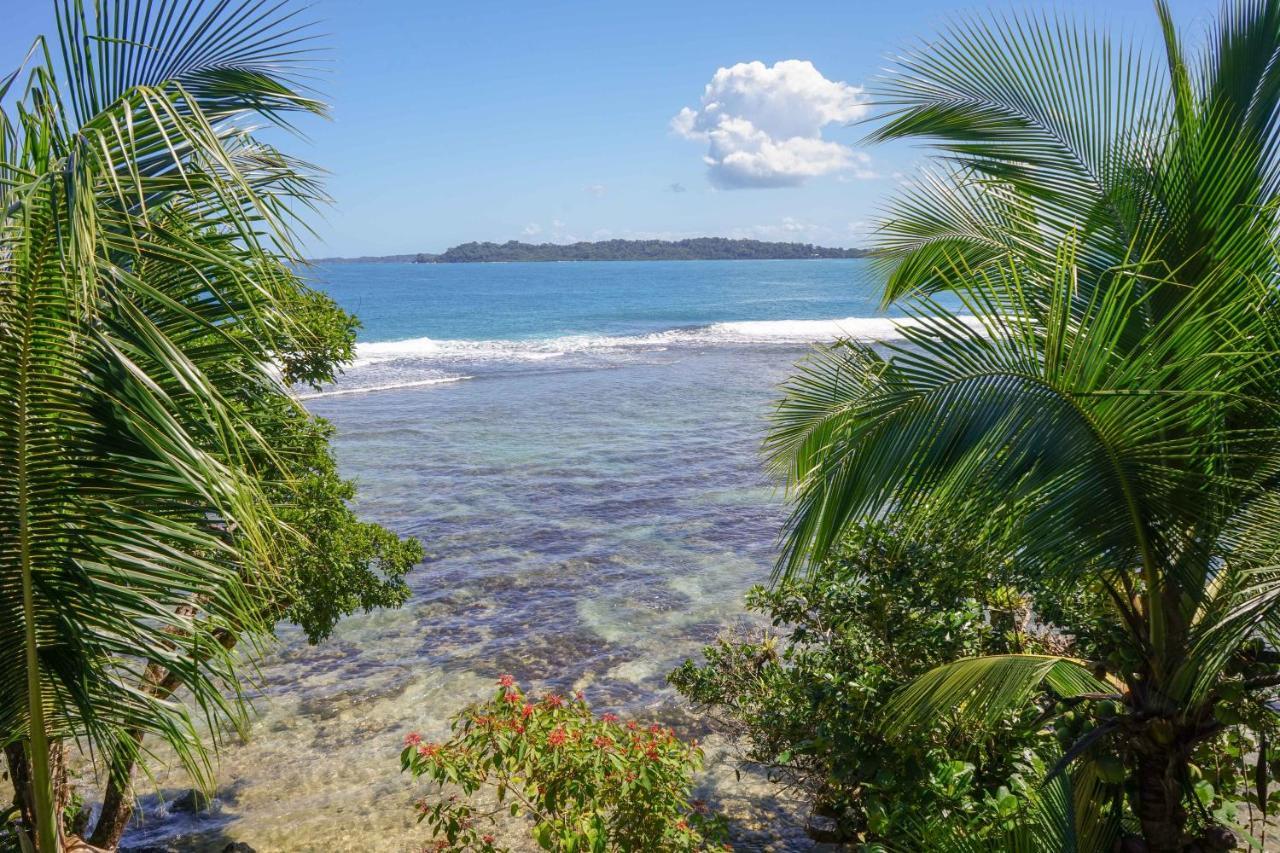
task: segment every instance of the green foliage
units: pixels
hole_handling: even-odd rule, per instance
[[[50,756],[61,742],[73,741],[107,762],[111,785],[125,786],[148,736],[166,741],[198,783],[209,785],[211,745],[246,718],[237,641],[255,650],[283,614],[297,619],[312,638],[324,635],[341,612],[403,600],[402,575],[420,551],[377,528],[359,523],[346,506],[351,487],[337,477],[327,448],[328,426],[309,419],[279,381],[323,382],[352,354],[353,319],[307,289],[296,274],[298,217],[326,200],[310,167],[253,137],[263,122],[288,128],[291,115],[325,113],[298,80],[310,35],[284,4],[265,9],[252,0],[197,5],[182,12],[145,0],[120,0],[105,4],[58,0],[56,49],[38,39],[18,90],[19,71],[0,80],[0,393],[0,741],[12,762],[30,766],[23,819],[35,828],[41,853],[57,851],[58,802],[65,792]]]
[[[357,318],[343,310],[327,295],[301,286],[290,295],[288,311],[300,329],[305,331],[305,337],[299,337],[297,332],[293,338],[277,342],[276,350],[284,379],[289,384],[306,384],[316,388],[335,379],[336,369],[352,361],[355,354],[355,337],[360,324]]]
[[[407,736],[400,763],[416,777],[426,777],[442,786],[456,787],[463,795],[422,799],[418,819],[430,825],[438,850],[500,851],[495,835],[498,816],[523,817],[530,825],[531,835],[543,849],[565,851],[696,851],[720,848],[725,836],[724,822],[699,801],[689,801],[693,774],[702,767],[702,750],[679,740],[669,728],[621,721],[613,714],[594,717],[581,693],[568,700],[552,693],[539,700],[526,696],[510,676],[503,676],[493,698],[464,710],[453,722],[453,736],[445,743],[424,743],[416,733]],[[476,802],[482,790],[497,800],[485,806]]]
[[[1277,0],[1228,1],[1198,56],[1189,56],[1164,1],[1156,5],[1165,41],[1155,54],[1077,21],[1030,14],[964,21],[900,59],[876,96],[886,111],[873,139],[919,139],[939,149],[948,164],[905,187],[883,228],[879,253],[890,271],[885,300],[899,302],[911,316],[898,341],[875,348],[848,341],[813,355],[788,385],[769,443],[775,462],[788,477],[795,503],[780,570],[804,573],[834,550],[847,526],[885,517],[912,531],[941,522],[972,526],[992,559],[1017,558],[1045,615],[1080,640],[1090,666],[1022,659],[954,663],[899,696],[887,713],[917,723],[985,707],[996,718],[1034,694],[1039,675],[1079,700],[1057,710],[1079,729],[1064,758],[1121,779],[1148,850],[1223,849],[1230,833],[1207,805],[1225,795],[1190,780],[1193,752],[1234,747],[1218,737],[1270,701],[1280,676],[1273,648],[1280,635],[1280,506],[1273,476],[1280,462],[1280,378],[1273,367],[1280,345],[1275,236],[1280,224],[1280,6]],[[946,311],[927,296],[940,290],[956,294],[968,319]],[[983,525],[992,517],[1009,522],[995,537]],[[1088,691],[1086,675],[1108,686]]]
[[[379,525],[359,520],[348,504],[355,496],[355,484],[340,477],[329,444],[334,428],[325,420],[309,414],[283,395],[261,397],[247,417],[272,445],[285,470],[270,490],[277,519],[295,534],[291,545],[282,552],[274,594],[275,617],[300,626],[313,644],[326,637],[341,617],[358,610],[400,606],[410,593],[403,577],[423,557],[422,545],[414,539],[403,540]]]
[[[927,814],[964,836],[996,832],[1024,809],[1034,778],[1035,750],[1053,745],[1037,729],[1024,706],[958,732],[950,718],[912,727],[902,738],[888,738],[881,724],[881,709],[905,684],[939,664],[986,653],[1056,649],[1053,638],[1033,632],[1026,622],[1026,606],[1009,585],[1013,578],[1010,566],[993,565],[960,538],[943,534],[906,538],[900,529],[872,523],[851,528],[837,551],[804,577],[787,579],[771,590],[759,586],[748,594],[748,608],[764,614],[784,634],[747,642],[724,638],[706,649],[702,666],[689,661],[670,675],[671,683],[737,741],[747,761],[766,767],[778,782],[801,789],[812,801],[814,835],[831,840],[892,841]]]
[[[245,358],[224,360],[218,367],[218,387],[262,439],[247,460],[265,489],[281,535],[265,616],[273,623],[282,619],[300,626],[312,644],[328,636],[340,618],[358,610],[400,606],[409,594],[402,577],[422,558],[422,546],[415,540],[402,540],[379,525],[360,521],[349,506],[356,493],[354,482],[340,478],[330,444],[334,430],[327,421],[302,409],[285,388],[252,379]],[[332,381],[342,365],[352,360],[358,321],[324,294],[311,290],[296,276],[286,296],[287,310],[298,329],[286,339],[275,336],[272,329],[250,325],[236,334],[246,353],[268,344],[287,384],[316,386]]]
[[[246,351],[236,338],[241,330],[271,328],[271,342],[289,340],[297,329],[287,311],[295,209],[306,209],[320,197],[308,170],[247,134],[247,125],[324,109],[291,87],[291,60],[275,65],[282,52],[297,57],[294,24],[236,2],[200,10],[195,26],[168,27],[141,2],[121,1],[101,14],[97,4],[56,3],[60,54],[38,41],[20,94],[9,97],[17,72],[0,85],[0,341],[6,354],[0,371],[0,738],[6,745],[21,741],[32,765],[38,847],[44,853],[58,849],[49,740],[74,737],[98,755],[137,754],[136,731],[165,739],[196,778],[208,780],[206,743],[187,708],[142,689],[150,665],[164,666],[210,722],[243,722],[237,663],[220,639],[226,632],[265,637],[258,592],[271,584],[275,522],[262,485],[243,462],[260,440],[212,379],[226,362],[243,363],[247,381],[270,382],[273,345]]]

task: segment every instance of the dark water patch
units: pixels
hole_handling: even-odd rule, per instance
[[[329,689],[314,689],[298,701],[294,711],[295,715],[320,721],[335,719],[350,709],[374,702],[392,700],[404,695],[410,682],[411,671],[407,668],[396,668],[391,671],[383,670],[382,676],[373,683],[367,677],[357,686],[346,686],[346,682],[340,682]]]

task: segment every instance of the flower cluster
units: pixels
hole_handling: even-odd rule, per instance
[[[427,823],[439,850],[492,852],[506,849],[495,845],[498,816],[522,816],[528,821],[533,838],[545,849],[620,851],[694,851],[727,849],[725,822],[700,801],[690,801],[693,774],[701,768],[702,754],[696,743],[683,743],[670,728],[620,721],[616,714],[593,715],[581,691],[570,698],[551,693],[538,700],[525,694],[512,676],[502,675],[492,699],[464,710],[453,722],[451,738],[441,743],[424,742],[417,733],[405,736],[401,767],[444,788],[460,789],[460,794],[428,798],[419,803],[419,820]],[[486,809],[477,804],[480,792],[491,793],[498,805]]]

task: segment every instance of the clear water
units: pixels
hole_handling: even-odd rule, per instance
[[[478,265],[336,265],[316,269],[317,283],[364,320],[359,361],[340,382],[306,404],[338,425],[337,452],[345,472],[360,482],[359,512],[423,541],[429,557],[412,575],[413,598],[403,609],[350,617],[327,642],[312,648],[290,629],[261,669],[265,685],[251,739],[222,755],[220,801],[204,814],[171,813],[150,796],[128,844],[219,850],[231,838],[265,851],[415,850],[423,839],[410,805],[422,792],[398,772],[397,751],[407,730],[442,733],[448,715],[491,690],[498,673],[509,673],[537,689],[584,689],[598,709],[669,720],[697,735],[664,681],[666,673],[728,626],[743,621],[742,592],[767,578],[786,507],[760,462],[760,442],[777,385],[813,340],[845,332],[874,337],[890,331],[875,315],[877,284],[866,261]],[[706,785],[711,797],[744,820],[746,847],[802,848],[796,827],[770,817],[766,786],[735,780],[729,760],[715,761]],[[171,796],[182,782],[177,774],[160,776]]]

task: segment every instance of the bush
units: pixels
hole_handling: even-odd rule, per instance
[[[803,792],[811,801],[810,835],[823,841],[891,841],[917,828],[923,815],[941,820],[966,837],[998,831],[1017,816],[1045,763],[1034,754],[1052,741],[1032,724],[1033,708],[986,731],[956,732],[950,720],[901,740],[888,741],[878,733],[880,709],[893,692],[933,666],[962,657],[1016,651],[1062,651],[1065,640],[1033,628],[1024,600],[1014,591],[1011,567],[993,566],[952,535],[905,536],[900,529],[868,524],[851,532],[838,554],[805,578],[783,582],[774,589],[756,587],[747,596],[748,609],[766,614],[784,636],[726,637],[704,650],[705,664],[688,661],[669,676],[671,683],[739,744],[744,760],[767,768],[773,780]]]
[[[537,701],[525,695],[510,676],[503,676],[492,699],[464,710],[452,723],[452,737],[444,743],[424,742],[418,734],[408,735],[401,757],[402,768],[443,786],[456,786],[462,794],[420,800],[419,819],[429,825],[438,850],[500,851],[495,834],[498,815],[522,816],[531,823],[532,836],[543,848],[569,851],[697,851],[724,847],[725,823],[699,801],[690,801],[693,774],[701,768],[702,753],[695,743],[682,743],[669,728],[621,721],[613,714],[594,717],[581,693],[568,699],[552,694]],[[497,806],[476,803],[481,791],[492,793]]]

